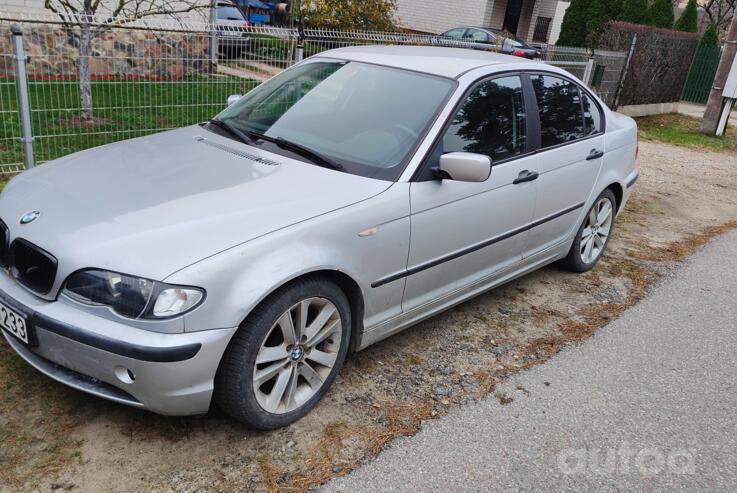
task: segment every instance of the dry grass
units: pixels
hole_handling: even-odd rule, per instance
[[[737,228],[737,220],[732,220],[721,225],[709,227],[698,233],[688,235],[685,239],[670,243],[666,248],[660,249],[648,247],[638,251],[636,259],[604,260],[601,265],[606,272],[597,274],[609,277],[626,277],[632,282],[631,287],[625,300],[620,303],[602,303],[582,308],[575,318],[569,318],[560,324],[560,334],[533,340],[525,347],[525,353],[537,356],[536,362],[545,361],[558,352],[566,344],[582,341],[592,336],[597,330],[618,317],[626,310],[643,298],[650,286],[661,277],[656,271],[643,265],[642,261],[655,262],[674,262],[682,260],[713,239],[727,232]]]

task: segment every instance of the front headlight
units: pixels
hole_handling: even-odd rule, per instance
[[[195,287],[174,286],[159,282],[109,271],[90,269],[74,273],[67,280],[63,289],[63,293],[73,299],[85,304],[108,307],[120,316],[133,319],[162,319],[180,315],[194,308],[201,303],[205,295],[204,291]]]

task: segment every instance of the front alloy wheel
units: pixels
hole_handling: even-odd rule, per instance
[[[339,311],[333,303],[324,298],[309,298],[294,305],[280,316],[265,339],[258,352],[253,373],[253,386],[259,405],[268,413],[281,414],[293,411],[306,403],[321,389],[336,363],[341,348],[342,332],[342,325]]]
[[[346,356],[350,339],[351,316],[348,299],[342,290],[328,279],[316,277],[295,281],[276,291],[253,310],[233,337],[224,355],[216,376],[214,400],[225,412],[253,428],[265,430],[287,426],[309,412],[322,398],[336,377]]]

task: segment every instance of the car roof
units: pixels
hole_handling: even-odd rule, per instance
[[[377,64],[436,75],[449,78],[456,78],[469,71],[481,67],[493,65],[497,66],[526,64],[543,65],[532,61],[518,57],[485,51],[462,48],[456,48],[425,46],[370,45],[368,46],[355,46],[336,49],[323,52],[317,56]]]

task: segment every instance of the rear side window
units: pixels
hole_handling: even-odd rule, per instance
[[[487,155],[494,161],[507,159],[526,152],[527,139],[526,118],[521,78],[517,75],[490,80],[479,84],[466,99],[452,121],[443,139],[443,152],[469,152]]]
[[[587,137],[602,132],[602,119],[601,112],[597,104],[593,101],[584,93],[582,97],[583,105],[584,117],[585,133]]]
[[[580,93],[577,85],[564,79],[552,76],[542,75],[533,75],[531,79],[537,99],[540,116],[542,148],[546,148],[583,138],[585,136],[583,107]]]

